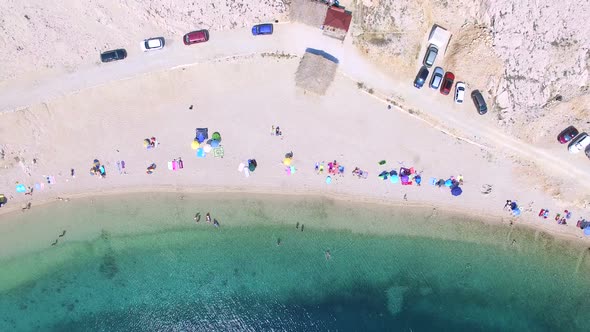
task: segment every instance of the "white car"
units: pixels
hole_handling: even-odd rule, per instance
[[[587,133],[583,133],[578,136],[572,140],[568,147],[569,152],[573,153],[577,153],[584,150],[586,147],[590,145],[590,137]]]
[[[145,39],[141,44],[141,48],[145,53],[145,51],[158,50],[163,48],[165,44],[165,39],[162,37],[155,37],[153,38]]]
[[[463,103],[465,96],[465,86],[464,82],[457,82],[455,86],[456,87],[455,96],[454,98],[456,103],[461,104]]]

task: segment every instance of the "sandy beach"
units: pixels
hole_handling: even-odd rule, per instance
[[[259,19],[280,21],[273,36],[252,37],[248,25],[254,18],[247,16],[229,24],[226,15],[231,7],[216,11],[204,25],[212,30],[212,39],[207,44],[185,47],[179,40],[182,29],[175,24],[165,31],[171,41],[162,52],[139,54],[136,40],[143,31],[135,28],[116,42],[131,49],[129,58],[118,63],[101,64],[89,53],[62,67],[43,65],[45,60],[28,53],[31,62],[51,69],[26,72],[20,67],[5,68],[1,103],[0,144],[2,152],[0,163],[0,190],[9,200],[0,213],[18,211],[29,204],[34,210],[45,203],[64,204],[59,199],[114,193],[146,191],[193,192],[247,192],[322,195],[357,201],[371,201],[410,207],[419,206],[479,216],[500,223],[517,223],[573,238],[583,238],[582,231],[575,226],[577,219],[590,215],[586,192],[590,184],[590,171],[555,143],[522,141],[496,127],[492,116],[482,117],[473,112],[471,104],[458,106],[433,91],[416,91],[405,77],[394,77],[382,63],[371,61],[355,44],[352,36],[343,42],[322,35],[318,29],[286,20],[286,7],[270,3],[260,8]],[[339,59],[336,76],[323,96],[296,87],[295,74],[307,46],[323,50]],[[221,134],[224,158],[198,158],[190,145],[199,126]],[[399,171],[400,167],[412,167],[422,175],[422,186],[404,186],[377,178],[382,171]],[[343,176],[335,176],[331,184],[325,184],[326,174],[318,175],[314,168],[317,163],[335,161],[346,167]],[[429,185],[430,179],[459,178],[464,178],[463,195],[454,198],[448,188]],[[237,171],[239,164],[254,157],[260,166],[248,177]],[[295,174],[288,174],[282,161],[287,152],[294,152]],[[89,175],[94,159],[105,165],[106,178]],[[523,213],[515,218],[503,207],[508,199],[517,202]],[[573,212],[567,225],[558,225],[554,217],[565,210]],[[176,171],[168,170],[167,163],[181,156],[185,168]],[[142,140],[155,136],[160,144],[154,149],[146,150]],[[369,173],[367,179],[360,179],[350,173],[357,167]],[[18,184],[35,190],[29,195],[14,192]],[[550,209],[549,219],[538,218],[540,209]],[[271,135],[271,126],[281,126],[282,136]],[[146,168],[153,163],[158,166],[153,174],[146,174]],[[157,25],[145,29],[152,34],[157,33]],[[126,166],[120,173],[119,166],[123,160]]]
[[[429,124],[402,111],[387,108],[387,104],[358,87],[357,83],[340,72],[324,97],[305,92],[295,86],[294,77],[301,56],[281,58],[256,55],[238,59],[226,59],[149,74],[86,90],[17,112],[3,114],[2,129],[6,156],[2,179],[5,192],[12,191],[16,182],[32,187],[37,183],[44,183],[44,190],[34,190],[33,195],[10,193],[10,204],[2,208],[2,212],[18,210],[29,201],[35,209],[40,202],[66,203],[55,198],[133,191],[242,192],[311,193],[357,200],[377,201],[411,207],[417,205],[475,214],[503,223],[513,222],[527,224],[555,233],[578,237],[582,234],[571,219],[568,226],[557,225],[552,219],[537,218],[538,210],[544,207],[556,212],[566,208],[537,188],[528,186],[526,177],[520,177],[511,158],[494,155],[476,146],[434,129]],[[198,159],[191,145],[197,126],[221,133],[225,156],[217,159],[211,154]],[[414,167],[424,178],[421,186],[403,186],[376,177],[383,170],[398,170],[401,166]],[[318,175],[314,169],[315,163],[336,160],[346,169],[342,177],[336,176],[331,184],[325,184],[326,174]],[[446,179],[460,175],[464,178],[463,195],[452,197],[448,188],[428,184],[430,177]],[[239,163],[253,158],[258,161],[258,168],[248,177],[237,171]],[[502,208],[507,198],[517,201],[524,213],[516,219]],[[103,178],[88,174],[95,158],[105,165],[107,176]],[[296,173],[288,175],[282,162],[284,154],[293,151]],[[176,171],[167,170],[167,162],[182,157],[184,168]],[[154,136],[160,144],[154,149],[145,149],[142,139]],[[350,173],[356,166],[370,173],[367,179],[360,179]],[[281,127],[282,136],[270,135],[272,125]],[[153,175],[146,174],[146,167],[152,163],[158,165]],[[125,174],[120,174],[116,164],[125,160]],[[489,194],[481,194],[487,184],[493,188]],[[47,183],[46,176],[54,176],[54,184]],[[574,218],[581,216],[582,210],[576,208]],[[377,163],[382,160],[388,161],[384,166]],[[69,173],[75,169],[75,178]]]

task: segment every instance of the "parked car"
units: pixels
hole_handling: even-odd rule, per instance
[[[436,90],[437,89],[439,89],[441,83],[443,78],[444,72],[444,70],[440,67],[436,67],[433,72],[433,74],[430,82],[429,87]]]
[[[158,50],[163,48],[165,44],[165,39],[162,37],[156,37],[152,38],[146,39],[140,44],[141,48],[143,51]]]
[[[583,133],[578,136],[572,140],[568,147],[569,152],[573,153],[577,153],[581,151],[586,149],[590,144],[590,137],[585,133]]]
[[[425,82],[429,74],[429,71],[426,66],[422,66],[417,75],[414,81],[414,86],[419,89],[421,89]]]
[[[112,50],[101,53],[101,61],[104,63],[125,59],[127,57],[127,53],[125,49],[115,49],[117,50]]]
[[[204,30],[201,30],[190,32],[184,35],[183,40],[184,44],[187,45],[191,45],[197,43],[207,42],[209,39],[209,34],[208,30],[202,29]]]
[[[271,35],[273,32],[273,24],[269,23],[265,23],[267,24],[262,24],[256,25],[252,27],[252,33],[254,36],[259,35]]]
[[[562,144],[564,144],[570,141],[579,134],[579,131],[573,126],[569,126],[561,132],[558,136],[558,141]]]
[[[454,98],[456,103],[461,104],[463,103],[465,95],[465,86],[464,82],[457,82],[455,86],[455,96]]]
[[[471,94],[471,96],[476,107],[480,115],[483,115],[487,113],[487,106],[485,101],[480,91],[478,90],[474,90]]]
[[[448,95],[450,92],[455,78],[454,74],[450,72],[446,72],[444,76],[442,84],[441,83],[440,93],[444,95]]]
[[[431,44],[430,44],[425,54],[425,56],[423,60],[423,65],[429,68],[434,64],[436,58],[438,53],[438,49],[435,45]]]

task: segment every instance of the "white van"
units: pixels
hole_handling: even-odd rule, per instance
[[[588,146],[590,145],[590,137],[587,133],[583,133],[578,136],[572,140],[568,147],[569,152],[573,153],[577,153],[583,150]]]

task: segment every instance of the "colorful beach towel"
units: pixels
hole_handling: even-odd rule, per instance
[[[214,157],[219,157],[223,158],[224,156],[224,148],[221,146],[219,146],[213,149],[213,153]]]
[[[198,148],[196,152],[196,156],[200,158],[204,158],[205,157],[205,153],[203,148]]]
[[[23,184],[20,184],[16,185],[16,192],[18,193],[22,193],[26,192],[26,188]]]

